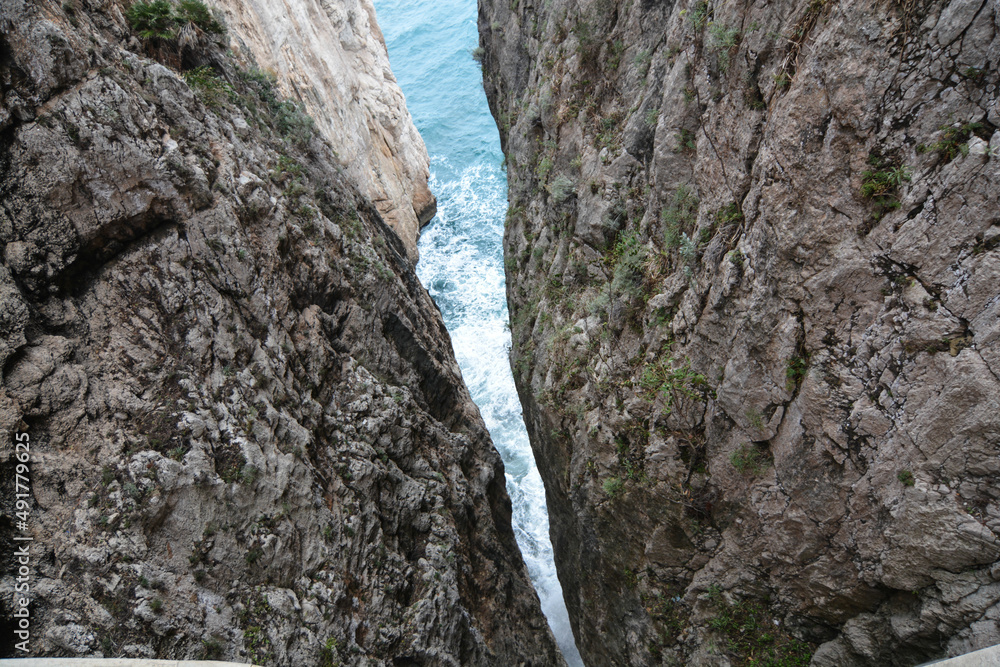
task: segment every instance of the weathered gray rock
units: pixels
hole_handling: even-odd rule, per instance
[[[505,236],[515,375],[548,497],[557,568],[583,658],[592,665],[737,664],[775,650],[793,665],[907,665],[1000,642],[1000,586],[995,575],[1000,557],[1000,357],[997,352],[1000,298],[1000,163],[997,106],[1000,19],[996,2],[873,3],[590,2],[480,0],[485,85],[508,159],[511,209]]]
[[[203,34],[183,54],[187,78],[145,54],[177,62],[176,44],[143,43],[132,34],[118,2],[19,0],[0,4],[0,369],[0,461],[2,514],[12,516],[15,431],[31,436],[32,648],[34,655],[189,659],[216,658],[271,665],[468,665],[561,664],[514,540],[502,463],[465,388],[439,313],[415,275],[403,244],[333,153],[338,149],[293,114],[295,133],[275,115],[291,113],[268,78]],[[15,569],[7,559],[0,588],[13,592]],[[0,527],[0,541],[9,546],[16,530],[8,521]],[[11,623],[12,598],[0,598],[4,623]],[[350,104],[337,112],[364,114]]]

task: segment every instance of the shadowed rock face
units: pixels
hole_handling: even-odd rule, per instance
[[[415,277],[404,245],[335,156],[337,149],[281,98],[272,79],[226,51],[224,43],[197,30],[184,41],[138,41],[117,2],[4,2],[0,10],[0,339],[3,515],[13,515],[14,432],[25,431],[31,438],[32,650],[36,655],[227,659],[273,665],[544,665],[561,663],[513,538],[502,465],[462,380],[437,309]],[[0,585],[14,589],[13,564],[6,563]],[[9,546],[16,530],[4,521],[0,541]],[[185,67],[184,76],[149,56]],[[4,598],[4,624],[13,611]],[[338,114],[363,113],[349,105]]]
[[[997,100],[1000,20],[995,2],[781,2],[749,7],[730,2],[480,1],[485,86],[507,155],[511,208],[505,238],[513,337],[512,363],[548,498],[556,561],[581,652],[592,665],[742,665],[759,656],[812,665],[907,665],[1000,642],[1000,354],[1000,138]]]

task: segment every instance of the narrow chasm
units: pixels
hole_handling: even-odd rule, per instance
[[[376,0],[375,5],[397,79],[407,98],[407,106],[427,147],[431,163],[430,185],[438,200],[437,216],[420,232],[418,274],[441,311],[467,386],[505,463],[507,488],[513,506],[512,525],[547,620],[570,667],[584,665],[575,644],[553,559],[544,487],[531,450],[508,359],[510,347],[502,241],[507,205],[507,182],[497,128],[491,116],[483,90],[474,0],[404,2]]]

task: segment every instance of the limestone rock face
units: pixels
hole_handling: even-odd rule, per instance
[[[439,313],[415,275],[405,248],[337,155],[360,149],[330,141],[281,96],[274,81],[206,32],[187,25],[184,39],[138,39],[118,2],[103,0],[5,0],[0,6],[0,459],[2,475],[0,541],[11,551],[14,536],[30,535],[33,655],[231,660],[270,665],[547,665],[561,662],[515,543],[501,461],[465,388]],[[29,517],[25,531],[14,524],[15,431],[31,437]],[[13,597],[0,597],[4,633],[0,654],[12,657]],[[365,108],[351,101],[334,110],[353,128],[370,120]],[[0,586],[13,592],[17,565],[5,559]],[[350,3],[324,2],[331,13],[344,12]],[[402,102],[391,87],[383,103]],[[183,63],[184,75],[162,63]]]
[[[505,238],[515,375],[546,489],[558,572],[582,655],[592,665],[743,665],[769,655],[785,664],[836,666],[907,665],[1000,642],[1000,150],[998,82],[1000,18],[997,2],[712,2],[479,0],[485,85],[507,157],[511,206]]]
[[[341,0],[337,2],[306,0],[278,3],[265,0],[220,0],[232,33],[244,43],[260,67],[276,73],[282,91],[303,102],[322,133],[337,149],[337,159],[363,194],[372,200],[385,220],[400,236],[412,261],[416,263],[419,228],[431,220],[436,210],[435,199],[428,187],[429,160],[423,140],[415,128],[402,93],[390,69],[388,55],[371,0]]]

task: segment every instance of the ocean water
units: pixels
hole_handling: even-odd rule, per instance
[[[513,502],[513,528],[547,619],[570,667],[583,667],[574,642],[553,561],[543,486],[531,451],[507,357],[510,344],[502,252],[507,186],[497,130],[486,103],[480,67],[471,56],[478,44],[476,0],[374,0],[378,19],[386,40],[392,68],[406,97],[409,109],[431,156],[431,188],[439,200],[437,217],[423,230],[419,245],[418,275],[442,311],[464,378],[505,463],[507,488]]]

